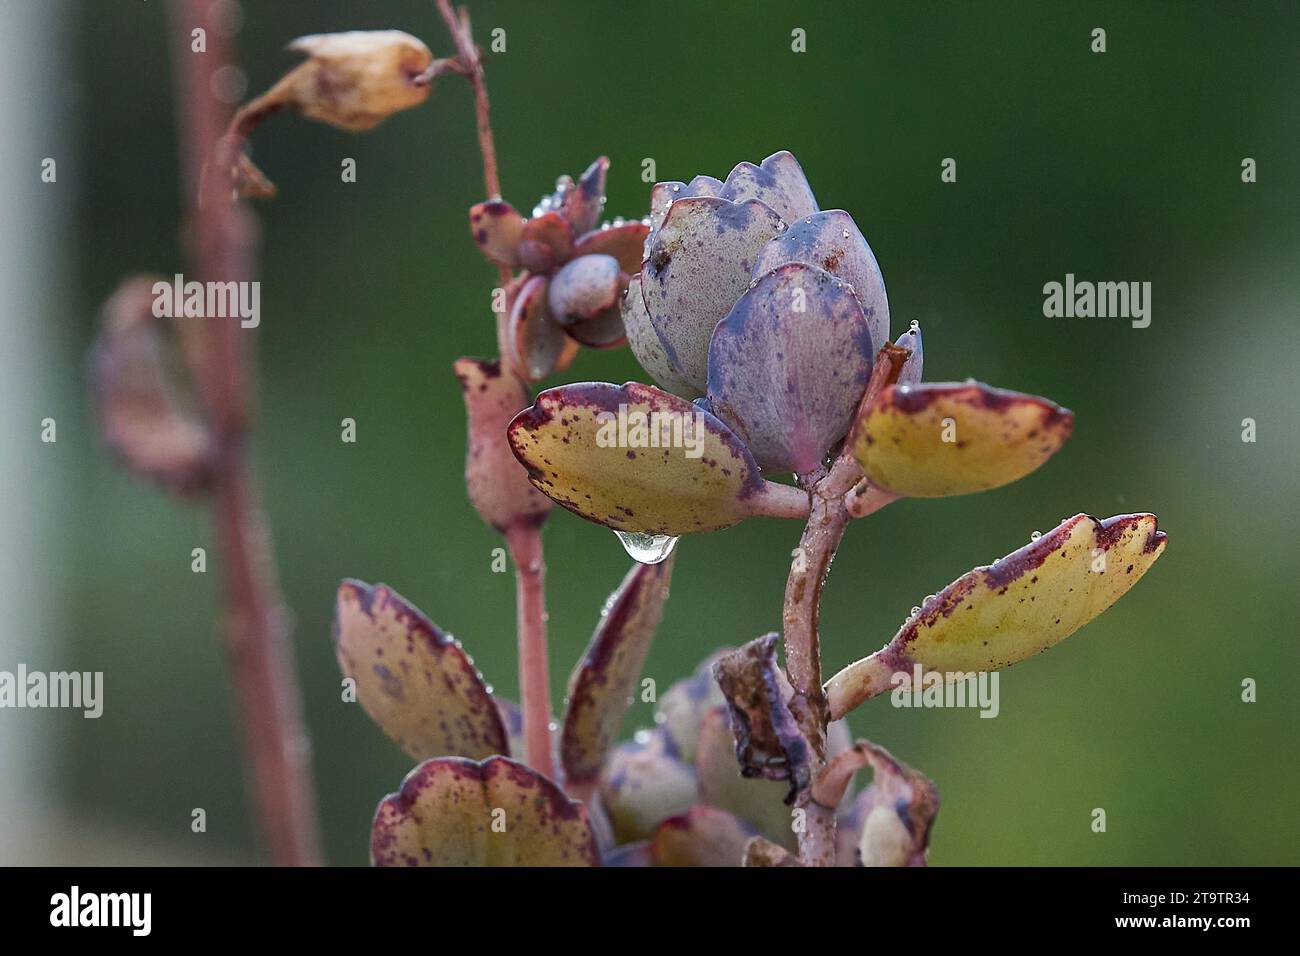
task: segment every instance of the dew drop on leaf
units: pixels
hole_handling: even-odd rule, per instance
[[[665,535],[654,535],[637,532],[616,531],[615,533],[629,556],[641,564],[657,564],[667,559],[674,549],[678,540],[677,537]]]

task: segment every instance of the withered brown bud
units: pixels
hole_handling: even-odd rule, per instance
[[[308,35],[292,41],[287,48],[307,54],[308,59],[284,77],[270,95],[281,89],[288,103],[298,108],[304,115],[353,132],[369,130],[394,113],[419,105],[429,97],[433,84],[423,75],[433,61],[433,55],[421,40],[400,30],[384,30]]]
[[[214,450],[208,427],[180,403],[166,355],[168,345],[161,320],[154,317],[155,284],[167,285],[167,280],[150,276],[133,276],[125,279],[103,306],[101,328],[89,357],[93,396],[104,442],[128,468],[178,494],[189,494],[205,488],[211,477]]]
[[[552,509],[552,501],[532,486],[522,465],[515,459],[505,438],[506,427],[512,418],[530,402],[527,388],[521,380],[498,362],[462,357],[453,364],[463,390],[468,422],[468,448],[466,468],[466,482],[471,501],[483,520],[501,532],[512,526],[543,521]]]
[[[461,69],[455,59],[435,60],[427,46],[415,36],[396,30],[312,34],[292,41],[287,48],[307,55],[307,59],[284,75],[273,87],[238,109],[211,162],[206,162],[199,196],[224,195],[228,188],[232,198],[271,198],[277,189],[242,150],[250,135],[266,118],[286,108],[294,108],[306,116],[354,133],[371,129],[396,112],[419,105],[429,97],[436,76]],[[219,182],[210,178],[215,174],[223,177]]]

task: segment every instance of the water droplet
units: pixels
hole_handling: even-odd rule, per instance
[[[681,184],[673,184],[672,190],[674,193],[679,192],[681,188]]]
[[[559,724],[555,721],[551,721],[548,725],[548,729],[553,733],[559,730]]]
[[[639,532],[625,532],[615,530],[616,534],[629,556],[643,564],[657,564],[667,559],[675,548],[678,538],[673,536],[644,534]]]
[[[919,330],[919,321],[914,319],[910,323],[910,330],[914,332]]]
[[[487,684],[484,688],[487,694],[492,695],[494,692],[494,688],[492,684]]]
[[[928,594],[925,599],[923,603],[929,603],[935,599],[935,594]]]
[[[640,745],[646,745],[652,740],[652,733],[647,729],[640,729],[634,733],[634,741]]]
[[[1041,532],[1036,530],[1031,533],[1031,540],[1038,540],[1041,536]]]
[[[921,609],[919,606],[913,606],[910,613],[914,616],[920,613]]]
[[[657,724],[662,724],[666,723],[667,719],[667,715],[661,712],[657,712],[654,716],[654,722]]]

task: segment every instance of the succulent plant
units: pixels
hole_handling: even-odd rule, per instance
[[[1046,399],[968,381],[925,383],[918,322],[891,342],[890,307],[877,257],[847,211],[823,210],[790,151],[736,165],[727,177],[655,184],[645,219],[601,224],[609,160],[600,156],[576,181],[564,175],[526,218],[501,198],[482,58],[466,10],[435,0],[457,52],[440,60],[419,39],[395,30],[312,35],[290,45],[308,58],[228,119],[208,108],[190,110],[195,267],[202,275],[238,281],[251,274],[252,220],[238,200],[275,192],[242,149],[263,119],[286,108],[352,133],[427,101],[435,78],[454,73],[472,84],[487,200],[469,209],[472,239],[498,272],[497,358],[456,361],[468,422],[466,482],[471,505],[507,543],[517,584],[520,704],[497,697],[463,646],[390,587],[346,579],[337,590],[333,634],[337,660],[366,714],[418,764],[377,807],[369,848],[375,865],[924,865],[940,801],[935,784],[876,744],[850,738],[845,717],[917,671],[947,682],[1006,667],[1057,644],[1121,598],[1157,560],[1168,544],[1153,515],[1075,516],[988,566],[975,568],[916,605],[892,639],[824,680],[818,630],[821,589],[846,528],[898,499],[954,496],[997,488],[1037,470],[1072,434],[1074,414]],[[234,664],[265,823],[278,861],[308,864],[317,858],[294,688],[284,682],[287,651],[273,582],[258,577],[265,542],[243,455],[248,422],[246,351],[227,324],[162,326],[149,306],[151,279],[134,277],[109,300],[91,360],[99,419],[107,444],[134,470],[178,494],[210,495],[233,575],[228,602]],[[784,593],[779,630],[716,652],[656,701],[655,726],[617,742],[667,600],[678,536],[723,529],[753,516],[804,520]],[[591,640],[572,672],[560,722],[551,719],[541,528],[556,504],[616,532],[636,561],[600,612]],[[626,341],[653,384],[578,382],[531,394],[528,385],[567,367],[580,345],[608,349]],[[190,370],[196,410],[163,358],[173,338]],[[194,70],[186,91],[202,107],[210,93]],[[857,771],[871,770],[871,783],[854,795]]]
[[[875,817],[866,830],[896,842],[895,850],[859,845],[861,861],[921,862],[937,798],[932,786],[869,742],[858,743],[848,765],[829,741],[828,727],[912,668],[957,676],[1002,668],[1055,644],[1118,599],[1164,550],[1165,538],[1151,515],[1125,515],[1102,521],[1078,515],[987,568],[977,568],[916,607],[893,640],[823,683],[816,625],[821,585],[847,524],[899,499],[950,496],[986,490],[1023,478],[1053,455],[1073,432],[1073,413],[1046,399],[975,383],[922,383],[921,330],[916,322],[890,344],[889,308],[880,269],[859,229],[845,211],[820,211],[802,170],[790,152],[778,152],[757,165],[741,162],[723,182],[709,177],[655,185],[641,271],[629,281],[622,309],[632,351],[658,385],[583,383],[547,389],[509,424],[509,442],[535,488],[573,512],[627,536],[674,536],[723,528],[751,516],[803,517],[807,522],[790,574],[783,614],[788,684],[774,665],[775,635],[749,643],[715,672],[728,699],[742,774],[788,781],[795,812],[813,818],[814,835],[800,842],[800,862],[826,864],[842,857],[834,837],[839,799],[854,769],[872,766],[883,790],[892,773],[916,799],[897,814],[898,833]],[[630,766],[673,759],[668,738],[617,756]],[[670,422],[685,422],[679,433],[696,432],[698,455],[674,446]],[[621,431],[615,443],[603,429],[615,417],[641,425]],[[751,863],[782,862],[773,848],[759,846]],[[795,486],[771,480],[792,473]],[[839,787],[834,801],[817,797]]]
[[[528,219],[523,217],[508,203],[498,198],[476,204],[469,212],[470,231],[484,256],[501,267],[524,270],[516,279],[509,321],[509,357],[517,373],[533,382],[568,367],[580,345],[603,349],[621,345],[626,338],[618,306],[631,274],[639,270],[641,248],[649,227],[643,222],[618,220],[598,226],[604,205],[608,158],[599,156],[575,182],[569,175],[558,178],[555,192],[542,198]]]

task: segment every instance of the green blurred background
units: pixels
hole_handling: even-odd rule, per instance
[[[922,322],[928,380],[968,378],[1046,395],[1076,411],[1076,435],[1048,465],[1018,484],[974,497],[900,503],[851,528],[828,582],[822,616],[827,672],[881,645],[921,597],[1074,513],[1157,512],[1171,544],[1135,592],[1060,648],[1002,674],[1001,714],[895,710],[879,699],[853,714],[852,726],[934,778],[944,799],[930,855],[932,864],[1252,864],[1300,862],[1297,639],[1297,361],[1300,357],[1300,9],[1295,4],[783,3],[600,2],[472,2],[478,36],[504,26],[509,49],[488,64],[504,193],[521,210],[601,152],[611,156],[608,215],[644,215],[643,157],[655,159],[659,179],[688,179],[789,147],[801,161],[823,208],[849,209],[879,256],[896,330]],[[329,635],[334,588],[344,575],[389,583],[463,640],[498,691],[516,698],[513,578],[489,572],[497,537],[468,506],[462,480],[465,428],[452,359],[494,350],[487,295],[495,276],[468,239],[465,208],[483,197],[470,94],[452,77],[423,106],[358,137],[290,116],[275,117],[254,136],[256,159],[281,192],[259,210],[263,227],[259,464],[295,637],[329,861],[363,864],[373,807],[411,765],[341,693]],[[50,344],[34,367],[21,448],[4,448],[36,481],[40,539],[18,542],[50,613],[26,658],[28,666],[105,671],[106,709],[98,722],[60,713],[0,712],[0,727],[20,728],[36,797],[31,813],[62,838],[18,859],[245,861],[257,858],[215,622],[217,573],[191,574],[190,548],[213,546],[203,510],[181,506],[124,476],[98,445],[81,366],[99,304],[125,273],[181,271],[172,97],[163,2],[97,1],[48,8],[29,44],[29,73],[0,97],[44,96],[50,142],[59,142],[59,189],[38,182],[47,141],[22,143],[4,187],[35,211],[33,238],[62,263],[38,289],[40,328]],[[776,629],[796,524],[756,521],[682,542],[670,604],[646,670],[663,688],[712,649]],[[237,46],[253,95],[296,61],[282,47],[301,33],[398,27],[449,53],[432,0],[245,0]],[[611,533],[559,509],[547,526],[552,675],[556,697],[627,562]],[[1041,286],[1070,272],[1081,279],[1151,281],[1154,321],[1043,318]],[[560,380],[640,378],[627,351],[585,352]],[[60,422],[57,447],[35,444],[36,420],[48,413]],[[208,834],[190,834],[190,808],[207,809]],[[341,418],[358,420],[358,443],[339,442]],[[1258,160],[1258,183],[1241,183],[1242,157]],[[358,182],[340,183],[342,158],[357,159]],[[940,183],[942,158],[957,159],[958,182]],[[1243,678],[1259,681],[1258,703],[1240,702]],[[1090,832],[1092,808],[1106,808],[1108,833]],[[1092,28],[1107,29],[1107,53],[1090,52]],[[790,51],[792,28],[807,30],[807,53]],[[627,730],[650,720],[649,705],[636,704]],[[1245,417],[1258,422],[1258,442],[1240,440]]]

